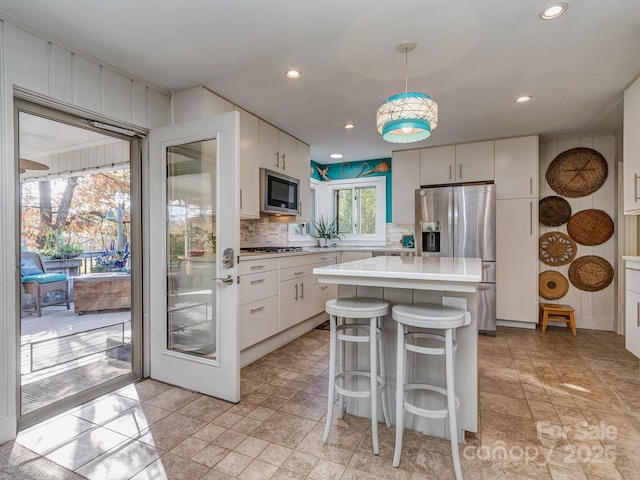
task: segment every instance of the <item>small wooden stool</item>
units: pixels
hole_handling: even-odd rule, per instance
[[[571,328],[574,337],[577,335],[576,330],[574,312],[575,312],[574,308],[569,305],[561,304],[556,304],[540,303],[541,310],[542,322],[542,332],[546,332],[549,316],[554,317],[551,321],[563,321],[567,323],[567,328]]]

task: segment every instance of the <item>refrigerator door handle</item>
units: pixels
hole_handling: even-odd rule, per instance
[[[452,189],[448,193],[448,204],[447,208],[448,224],[447,228],[448,230],[448,236],[452,250],[455,243],[453,237],[453,221],[454,217],[453,206],[453,197],[454,193]],[[450,253],[450,255],[454,255],[455,250]]]

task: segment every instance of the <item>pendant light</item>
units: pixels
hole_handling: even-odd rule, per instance
[[[405,41],[396,46],[397,51],[405,53],[405,92],[388,97],[377,110],[377,130],[384,140],[393,143],[411,143],[426,140],[437,126],[438,116],[438,107],[436,102],[428,95],[418,92],[407,92],[407,69],[408,53],[416,48],[417,43],[413,41]]]

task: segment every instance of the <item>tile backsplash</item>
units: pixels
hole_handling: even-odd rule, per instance
[[[288,224],[271,222],[266,218],[252,220],[241,220],[240,225],[240,239],[241,247],[272,246],[285,246],[289,244],[288,237]],[[402,235],[413,235],[414,231],[414,224],[404,224],[386,223],[386,246],[401,246]]]

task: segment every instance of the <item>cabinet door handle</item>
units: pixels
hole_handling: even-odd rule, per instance
[[[298,284],[295,284],[295,299],[297,302],[299,297],[298,288]]]
[[[459,167],[459,178],[462,179],[462,164],[460,164]]]
[[[329,256],[322,256],[321,258],[322,260],[326,260],[330,258]]]
[[[640,302],[637,302],[637,326],[640,327]]]
[[[450,163],[449,168],[449,178],[451,181],[452,177],[452,166]]]
[[[321,290],[325,290],[325,289],[329,288],[329,285],[323,285],[325,286],[321,286]]]
[[[242,187],[240,190],[240,209],[242,209],[243,200],[242,191]]]
[[[304,274],[304,271],[299,271],[301,272],[294,272],[294,276],[295,274],[296,276]]]
[[[301,282],[300,285],[300,299],[303,300],[304,298],[304,282]]]
[[[252,285],[261,283],[265,282],[265,280],[263,277],[262,279],[254,280],[253,280],[249,283]]]
[[[279,156],[279,152],[278,150],[275,154],[276,158],[276,167],[279,168],[280,166],[279,162],[280,154]]]
[[[533,179],[534,178],[530,177],[530,194],[533,194]]]
[[[250,310],[250,313],[256,313],[260,311],[264,310],[265,306],[261,306]]]
[[[251,270],[261,269],[265,268],[265,265],[254,265],[256,266],[251,266]]]
[[[530,201],[530,235],[533,235],[533,201]]]
[[[282,168],[285,169],[286,169],[286,154],[283,153],[281,157],[282,157]]]

